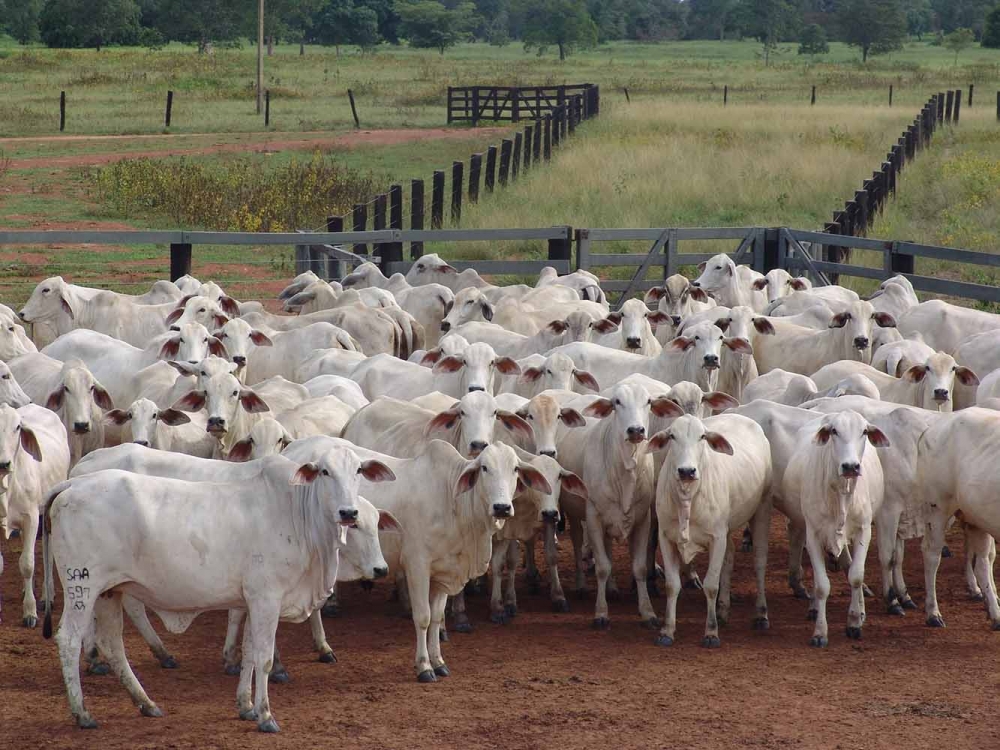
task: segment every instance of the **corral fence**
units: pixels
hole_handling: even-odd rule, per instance
[[[918,291],[1000,304],[1000,287],[915,274],[915,258],[994,268],[1000,267],[1000,255],[900,241],[832,235],[820,232],[779,227],[665,228],[614,229],[560,226],[544,228],[406,230],[322,233],[254,233],[163,231],[0,231],[0,246],[72,244],[132,245],[145,244],[169,246],[171,279],[193,272],[193,248],[198,245],[283,246],[296,248],[295,273],[311,270],[324,278],[334,278],[330,273],[371,261],[379,264],[385,274],[405,273],[414,262],[399,260],[403,243],[418,244],[421,249],[429,243],[510,242],[545,244],[546,252],[542,259],[451,262],[457,269],[474,268],[484,275],[536,276],[547,265],[563,275],[577,269],[590,270],[602,278],[602,287],[608,294],[617,294],[619,304],[634,293],[644,292],[685,267],[696,266],[720,252],[685,252],[692,242],[718,241],[731,243],[726,254],[764,274],[775,267],[810,276],[817,285],[826,285],[833,274],[878,280],[904,273]],[[841,261],[847,247],[881,254],[881,264],[866,266]],[[650,243],[648,249],[639,253],[599,252],[601,243],[613,243],[616,248],[627,242]],[[373,252],[364,255],[345,249],[370,246]],[[616,268],[632,278],[614,278]]]
[[[523,119],[538,120],[561,109],[565,109],[578,120],[585,120],[600,113],[600,90],[596,84],[584,84],[549,86],[485,86],[449,87],[447,94],[447,123],[470,122],[475,126],[482,120],[519,122]]]

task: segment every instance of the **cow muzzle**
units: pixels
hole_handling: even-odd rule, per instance
[[[475,458],[481,453],[488,447],[488,443],[481,441],[474,441],[469,444],[469,453],[470,457]]]
[[[538,450],[539,455],[549,457],[555,459],[557,456],[557,450],[553,449]]]
[[[541,516],[544,523],[549,524],[555,524],[558,520],[559,514],[559,510],[541,510]]]
[[[440,328],[442,332],[446,332],[450,331],[451,327],[451,323],[447,321],[442,321],[441,325],[440,323]]]
[[[861,336],[855,337],[853,343],[855,348],[859,350],[864,350],[869,348],[870,342],[869,338]]]
[[[626,429],[626,438],[629,443],[637,444],[642,442],[645,440],[646,430],[644,426],[632,426]]]
[[[207,420],[206,429],[207,432],[214,435],[224,434],[227,432],[226,421],[224,418],[218,417],[212,417]]]
[[[710,370],[719,369],[719,357],[713,354],[704,356],[703,361],[703,368]]]
[[[232,356],[232,360],[237,366],[241,368],[245,366],[247,361],[245,356]]]
[[[861,464],[856,462],[845,462],[841,464],[840,476],[846,479],[855,479],[861,476]]]
[[[508,503],[493,503],[493,514],[495,518],[502,519],[510,518],[513,514],[513,506]]]
[[[73,432],[76,434],[88,434],[91,430],[91,426],[89,422],[74,422],[73,427]]]
[[[12,463],[11,461],[4,461],[0,463],[0,477],[5,477],[10,474]]]
[[[134,440],[133,443],[140,446],[149,448],[149,442],[145,440]]]
[[[340,524],[352,527],[356,526],[356,523],[359,513],[357,509],[339,509]]]
[[[626,345],[628,349],[638,349],[642,347],[642,342],[640,338],[636,337],[630,337],[626,339]]]
[[[683,482],[692,482],[697,480],[697,468],[693,467],[680,467],[677,469],[678,479]]]
[[[382,566],[380,567],[373,567],[373,578],[378,579],[386,577],[388,574],[388,566]]]
[[[933,398],[936,402],[943,403],[948,401],[950,396],[948,389],[935,389],[933,393]]]

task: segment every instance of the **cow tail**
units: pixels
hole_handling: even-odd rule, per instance
[[[51,519],[50,512],[51,504],[60,493],[69,487],[69,481],[64,481],[56,486],[48,493],[40,516],[40,524],[42,531],[43,581],[44,620],[42,634],[45,639],[52,639],[52,592],[54,587],[53,574],[53,563],[50,542]]]

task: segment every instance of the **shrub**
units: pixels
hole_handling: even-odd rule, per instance
[[[822,27],[817,24],[812,24],[805,27],[802,32],[800,39],[800,45],[798,50],[798,54],[814,55],[825,54],[829,53],[829,46],[826,32]]]

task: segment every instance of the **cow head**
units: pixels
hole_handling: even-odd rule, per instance
[[[189,423],[191,419],[182,412],[172,409],[161,409],[153,402],[148,399],[140,398],[133,402],[127,410],[117,409],[112,409],[105,414],[105,421],[120,426],[129,425],[131,436],[131,442],[146,447],[161,449],[157,435],[158,421],[171,427]]]
[[[557,458],[557,431],[560,423],[569,428],[585,426],[586,421],[578,411],[569,407],[562,407],[552,396],[544,393],[537,395],[517,411],[516,415],[526,421],[531,427],[534,438],[535,453],[552,458]]]
[[[437,414],[427,425],[425,433],[429,438],[458,428],[458,433],[450,442],[466,455],[475,457],[493,442],[496,422],[500,422],[505,429],[529,440],[533,434],[531,426],[518,415],[499,409],[493,396],[487,392],[476,391],[467,394],[448,410]]]
[[[18,314],[21,320],[32,323],[56,319],[61,315],[66,315],[71,319],[75,319],[75,313],[69,302],[70,297],[67,284],[60,275],[40,282],[33,291],[27,302]]]
[[[78,435],[90,433],[96,426],[93,420],[94,412],[113,409],[114,405],[108,393],[94,377],[82,362],[74,359],[63,364],[58,387],[48,396],[46,407],[60,414],[62,420],[68,431]]]
[[[36,435],[28,426],[24,424],[18,411],[7,404],[1,404],[0,409],[0,480],[8,476],[13,470],[18,451],[23,450],[36,461],[42,461],[42,454]],[[3,500],[6,508],[7,496],[5,491]]]
[[[269,412],[269,406],[251,389],[245,387],[230,372],[216,374],[207,378],[200,378],[199,390],[192,390],[180,399],[172,408],[179,411],[194,412],[205,410],[208,416],[206,428],[207,432],[219,438],[225,435],[236,421],[240,408],[249,413]]]
[[[467,322],[480,321],[492,322],[494,314],[494,306],[478,288],[469,287],[456,292],[454,300],[445,305],[445,315],[441,323],[441,331],[446,333]]]
[[[0,403],[8,405],[16,409],[31,403],[30,397],[23,391],[5,362],[0,361]]]
[[[435,374],[461,372],[459,390],[463,392],[483,391],[492,392],[494,377],[497,372],[506,375],[519,375],[521,371],[518,363],[508,357],[499,357],[490,345],[478,342],[469,346],[461,356],[456,355],[442,358],[432,367]]]

